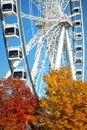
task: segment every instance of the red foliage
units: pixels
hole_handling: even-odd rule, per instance
[[[24,130],[25,128],[25,126],[27,122],[30,123],[36,123],[35,115],[36,111],[35,108],[37,104],[37,96],[33,95],[31,92],[29,87],[22,81],[20,79],[16,80],[15,80],[10,77],[9,79],[5,80],[5,79],[0,81],[1,83],[2,81],[2,85],[0,87],[0,130]]]

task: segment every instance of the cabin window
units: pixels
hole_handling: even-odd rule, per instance
[[[75,9],[73,9],[73,13],[79,13],[79,9],[77,8]]]
[[[11,11],[12,9],[12,4],[3,4],[3,8],[2,6],[3,11]]]
[[[82,37],[82,35],[80,34],[75,35],[78,37]]]
[[[82,60],[80,59],[76,59],[76,63],[82,63]]]
[[[75,22],[74,25],[80,25],[80,22]]]
[[[10,35],[14,34],[14,28],[12,27],[8,28],[6,28],[5,31],[5,35],[9,35],[12,34]]]
[[[76,75],[81,75],[82,73],[82,71],[76,71]]]
[[[18,57],[18,51],[16,50],[12,51],[9,51],[9,56],[10,58],[17,57]]]
[[[22,71],[17,71],[19,72],[14,72],[13,77],[21,77],[22,79]]]
[[[76,51],[81,51],[82,49],[82,47],[78,47],[77,46]]]

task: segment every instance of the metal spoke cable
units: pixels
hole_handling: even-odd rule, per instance
[[[36,2],[32,0],[30,0],[38,10],[43,16],[44,14],[45,13],[41,11],[43,11],[43,8],[39,8],[41,7],[37,5],[39,4],[40,5],[42,4],[38,3],[34,3]],[[44,3],[43,5],[41,6],[44,6]]]
[[[70,3],[70,0],[68,0],[66,3],[66,4],[63,9],[63,14]],[[68,14],[69,13],[71,12],[69,11],[67,11],[67,16]],[[69,7],[70,7],[70,6],[69,5]]]
[[[26,46],[26,52],[28,56],[29,51],[39,43],[34,41],[39,40],[39,37],[44,34],[39,30],[29,42]]]
[[[31,29],[32,37],[35,33],[33,27],[33,22],[31,18],[30,21]],[[32,6],[32,2],[31,4],[30,0],[29,1],[29,11],[31,15],[33,15]]]
[[[34,63],[31,74],[32,74],[33,79],[34,81],[37,74],[36,70],[37,70],[39,64],[40,56],[42,45],[40,47],[39,53],[37,53],[38,52],[37,50],[36,55],[38,54],[37,58],[35,59]],[[40,44],[42,44],[42,40],[45,36],[49,35],[49,33],[51,29],[50,30],[45,33],[45,34],[41,36],[38,42]]]
[[[53,66],[54,62],[53,63],[54,59],[55,56],[54,55],[56,51],[58,44],[57,42],[56,44],[56,37],[58,36],[57,33],[58,35],[60,31],[60,27],[58,25],[53,31],[53,33],[51,37],[50,32],[48,36],[47,35],[48,43],[47,49],[48,48],[47,50],[50,63],[50,65]],[[57,47],[54,48],[55,45]],[[55,35],[55,34],[56,34],[57,35]],[[55,40],[54,38],[55,37]],[[53,46],[52,45],[53,43]],[[51,67],[51,68],[52,68],[53,67]]]
[[[47,54],[47,52],[46,52],[44,57],[42,65],[39,71],[39,72],[35,85],[36,83],[37,85],[40,78],[42,72],[43,74],[44,69],[44,65],[46,60]],[[41,90],[41,85],[42,81],[39,86],[40,86],[39,90],[40,89]]]
[[[31,73],[33,82],[35,85],[35,80],[38,70],[38,66],[40,61],[41,51],[43,45],[42,41],[42,37],[41,36],[38,42],[38,44],[36,50],[37,50],[35,55],[34,62],[32,69],[32,72]]]

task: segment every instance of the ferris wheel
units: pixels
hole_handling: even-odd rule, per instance
[[[74,80],[80,79],[80,80],[84,81],[85,77],[85,52],[84,31],[84,26],[83,13],[82,0],[25,0],[12,0],[1,0],[0,7],[1,5],[1,15],[2,29],[5,47],[8,61],[10,70],[7,72],[6,77],[8,77],[11,75],[14,77],[19,77],[23,80],[25,80],[29,81],[31,88],[31,89],[34,94],[38,94],[39,97],[43,96],[45,92],[44,90],[45,84],[43,80],[43,75],[45,75],[49,73],[50,69],[58,69],[62,67],[66,66],[71,68],[72,76]]]

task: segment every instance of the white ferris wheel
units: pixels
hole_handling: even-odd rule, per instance
[[[5,47],[8,61],[10,70],[7,72],[6,77],[9,77],[11,74],[14,78],[19,76],[22,80],[27,79],[29,82],[33,93],[38,95],[40,97],[44,95],[44,90],[43,75],[47,74],[50,70],[51,69],[59,69],[59,68],[64,66],[68,66],[71,68],[72,74],[72,78],[76,80],[77,79],[81,79],[83,82],[85,79],[85,52],[84,31],[83,9],[82,2],[82,0],[25,0],[12,0],[1,0],[0,6],[1,8],[1,19],[4,42]]]

